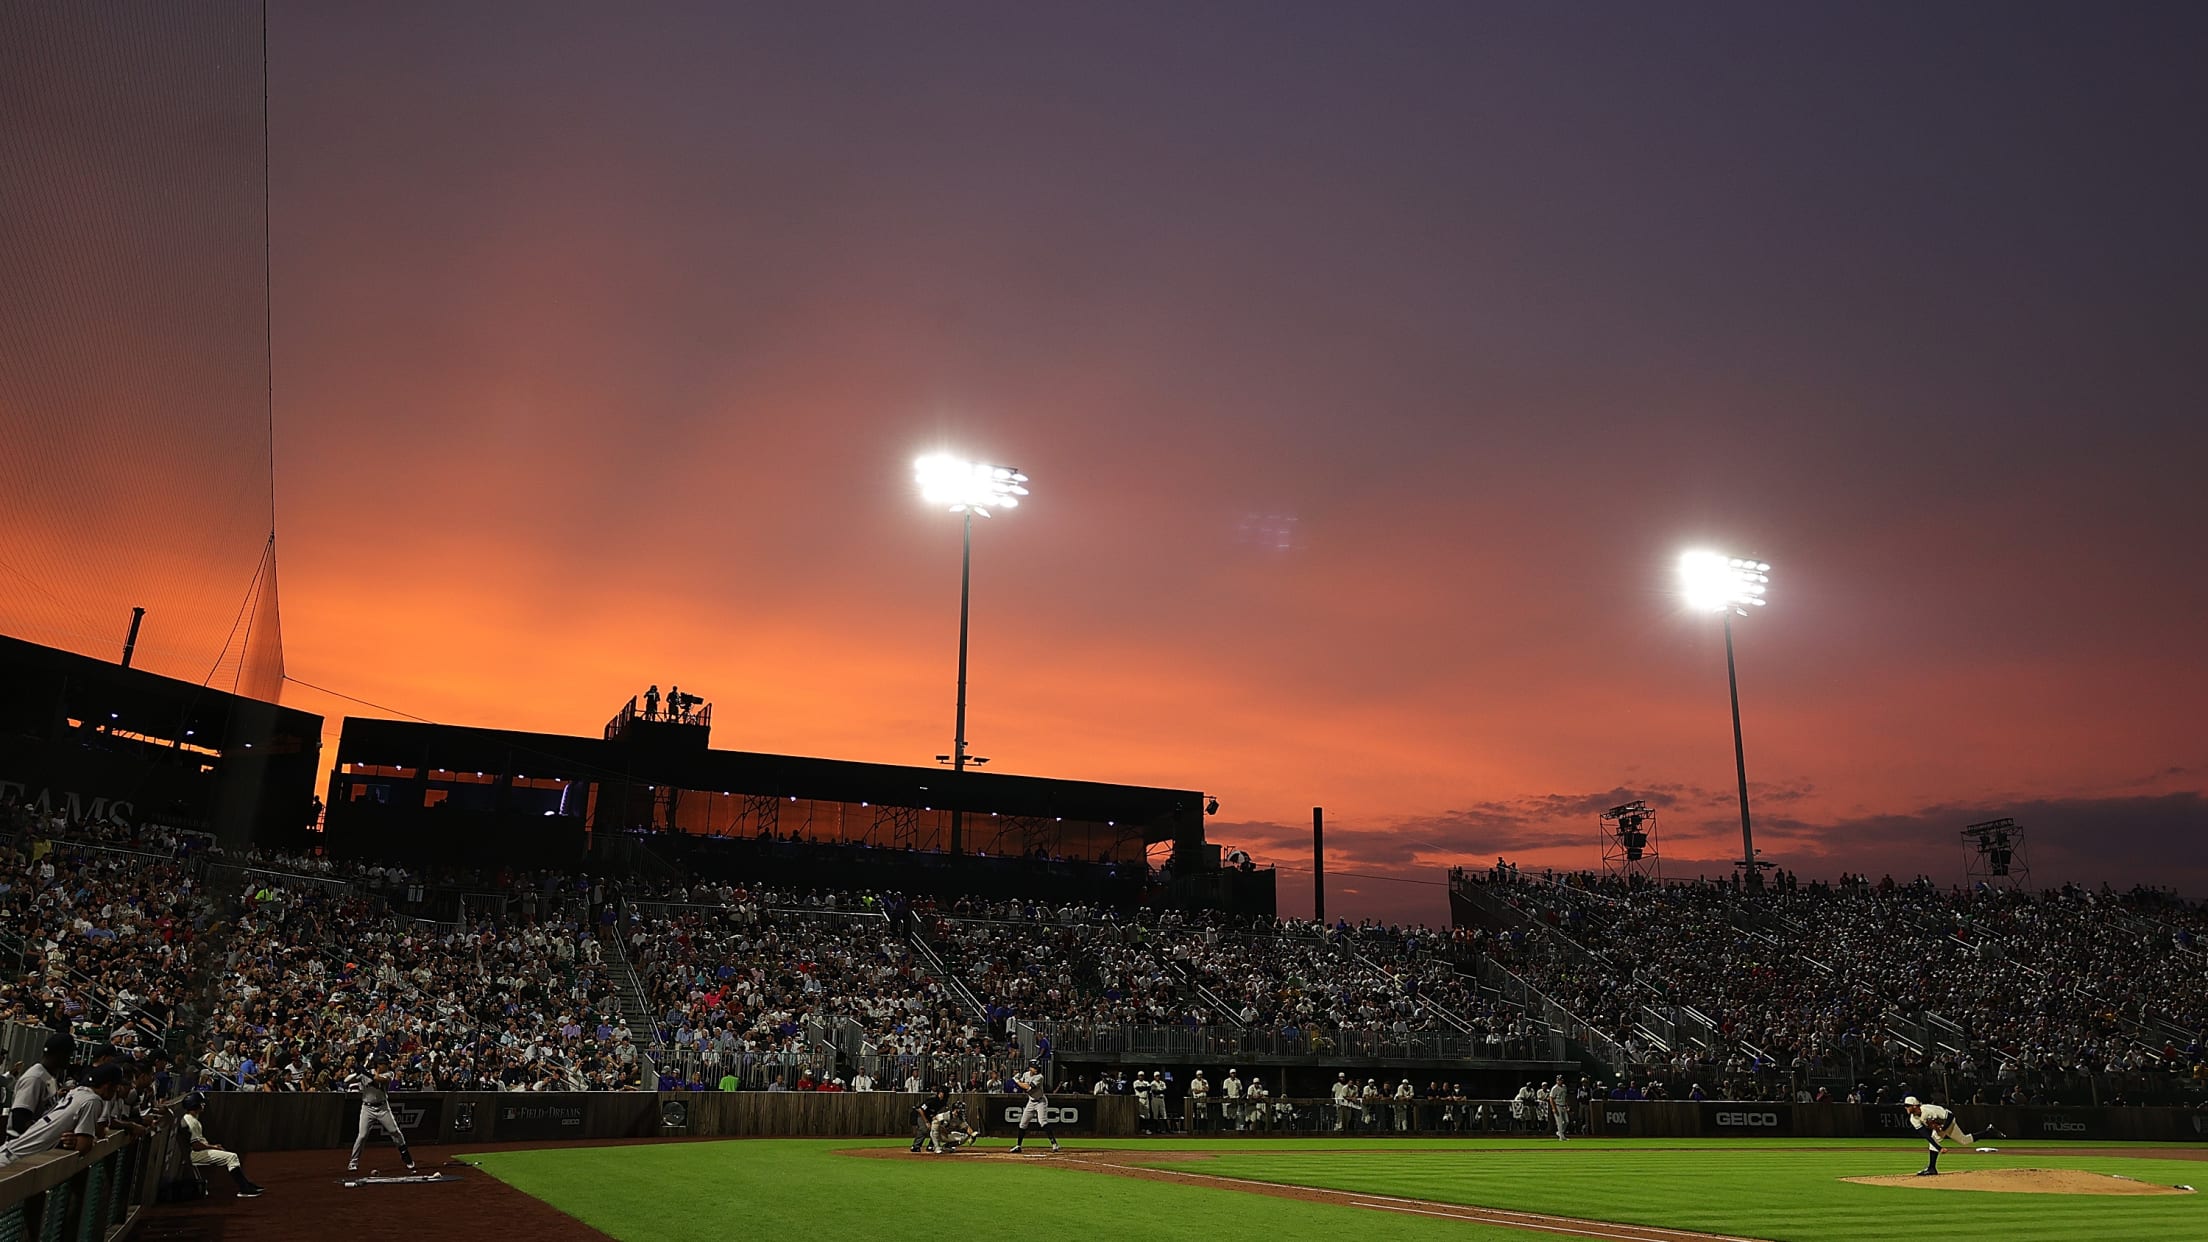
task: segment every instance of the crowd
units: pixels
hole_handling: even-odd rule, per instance
[[[227,1090],[333,1090],[372,1055],[389,1059],[399,1088],[616,1089],[682,1083],[793,1090],[943,1080],[984,1087],[1041,1045],[1104,1060],[1127,1032],[1202,1035],[1196,1054],[1416,1055],[1430,1048],[1492,1061],[1554,1059],[1564,1030],[1609,1063],[1602,1094],[1780,1098],[1875,1096],[1883,1083],[1935,1083],[1952,1099],[2070,1100],[2208,1093],[2208,911],[2158,890],[1961,888],[1848,875],[1838,883],[1658,884],[1497,868],[1456,877],[1489,915],[1451,931],[1029,901],[944,900],[706,881],[627,885],[575,873],[425,871],[263,851],[226,855],[200,834],[4,808],[0,864],[0,1014],[119,1046],[192,1048],[194,1069]]]
[[[186,865],[161,855],[18,832],[0,846],[0,960],[12,968],[0,982],[0,1015],[125,1048],[159,1046],[194,991],[195,954],[206,927],[206,903]]]
[[[632,901],[627,932],[630,956],[645,986],[656,1021],[684,1081],[720,1082],[728,1078],[745,1087],[839,1086],[838,1054],[860,1053],[844,1033],[853,1033],[867,1055],[984,1056],[995,1049],[980,1016],[963,1009],[915,959],[900,909],[886,909],[871,896],[834,893],[797,894],[725,884],[658,894],[674,901]]]
[[[1530,877],[1500,867],[1474,879],[1481,894],[1516,913],[1518,925],[1460,943],[1523,977],[1604,1036],[1622,1072],[1719,1083],[1734,1096],[1814,1098],[1820,1087],[1838,1095],[1881,1081],[1939,1081],[1957,1097],[2020,1102],[2083,1092],[2168,1092],[2205,1084],[2201,1033],[2208,1028],[2208,962],[2198,954],[2202,911],[2151,890],[2093,892],[2073,886],[2038,894],[1987,885],[1964,888],[1850,876],[1835,884],[1802,884],[1785,874],[1761,891],[1728,884],[1630,884],[1583,875]]]
[[[370,887],[333,888],[256,871],[223,905],[229,932],[219,983],[219,999],[204,1029],[206,1064],[221,1086],[244,1090],[336,1090],[374,1056],[393,1066],[396,1089],[554,1090],[619,1089],[645,1083],[638,1038],[624,1019],[597,914],[612,910],[609,903],[590,904],[588,887],[562,876],[506,877],[507,911],[439,924],[406,916]]]

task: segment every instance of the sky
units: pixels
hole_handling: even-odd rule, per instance
[[[1722,874],[1740,849],[1721,627],[1680,607],[1671,574],[1682,549],[1711,546],[1771,562],[1770,604],[1735,629],[1747,771],[1763,854],[1809,880],[1850,871],[1961,880],[1965,823],[2008,814],[2025,826],[2034,880],[2165,884],[2208,897],[2208,606],[2199,464],[2208,453],[2207,10],[2185,5],[1905,4],[302,4],[274,0],[267,32],[275,506],[287,671],[302,681],[437,720],[587,734],[649,683],[710,698],[716,746],[914,764],[950,749],[960,521],[918,502],[910,462],[940,448],[1026,470],[1033,498],[975,531],[969,741],[999,771],[1201,789],[1220,799],[1210,838],[1279,865],[1282,912],[1308,910],[1310,808],[1326,807],[1330,914],[1444,921],[1447,865],[1598,868],[1599,811],[1637,797],[1656,807],[1664,875]],[[285,702],[335,716],[368,709],[293,684]]]

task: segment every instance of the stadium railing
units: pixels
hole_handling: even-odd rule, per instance
[[[1393,1031],[1326,1027],[1262,1028],[1037,1022],[1030,1024],[1039,1035],[1047,1036],[1057,1054],[1087,1057],[1132,1055],[1201,1058],[1268,1056],[1286,1058],[1339,1057],[1395,1060],[1476,1061],[1562,1060],[1560,1042],[1547,1034],[1519,1037],[1452,1030]]]
[[[1271,1097],[1230,1101],[1215,1094],[1203,1102],[1183,1097],[1167,1107],[1174,1132],[1191,1134],[1240,1133],[1293,1135],[1334,1134],[1374,1136],[1494,1135],[1553,1132],[1553,1120],[1512,1114],[1511,1100],[1424,1096],[1403,1101],[1387,1096],[1371,1101],[1354,1100],[1345,1104],[1318,1097]],[[1585,1105],[1577,1105],[1573,1133],[1583,1131],[1586,1117]],[[1142,1123],[1154,1129],[1164,1124],[1161,1119]]]

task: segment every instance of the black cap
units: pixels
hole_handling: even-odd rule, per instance
[[[187,1111],[203,1109],[206,1104],[206,1099],[203,1094],[195,1091],[184,1097],[182,1107]]]
[[[121,1066],[111,1063],[101,1065],[93,1069],[89,1076],[89,1085],[95,1088],[119,1084],[122,1079]]]
[[[48,1036],[43,1049],[48,1054],[56,1054],[66,1059],[74,1053],[75,1039],[67,1033],[56,1032]]]

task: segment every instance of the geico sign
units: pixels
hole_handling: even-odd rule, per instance
[[[1721,1111],[1716,1114],[1716,1124],[1723,1126],[1762,1127],[1777,1127],[1780,1123],[1778,1114],[1766,1112],[1753,1112]]]
[[[1048,1125],[1066,1124],[1067,1125],[1079,1124],[1080,1114],[1077,1107],[1051,1105],[1044,1108],[1043,1124]],[[1007,1106],[1004,1110],[1004,1118],[1007,1123],[1017,1125],[1024,1106]]]

